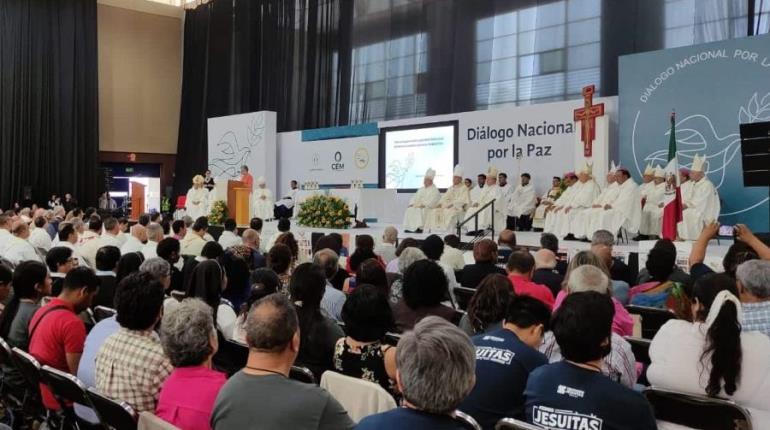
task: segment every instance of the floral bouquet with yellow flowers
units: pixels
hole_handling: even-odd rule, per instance
[[[300,204],[300,208],[298,216],[298,223],[305,226],[319,228],[345,229],[351,226],[349,205],[341,198],[334,196],[315,195],[309,198]]]
[[[208,216],[209,223],[212,225],[223,225],[228,215],[228,210],[226,202],[222,200],[218,200],[212,203],[210,213]]]

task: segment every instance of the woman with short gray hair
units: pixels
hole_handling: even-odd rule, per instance
[[[225,375],[211,369],[213,356],[219,347],[210,306],[201,300],[191,298],[183,301],[172,311],[163,316],[160,335],[162,347],[175,369],[164,382],[160,394],[156,415],[180,428],[200,430],[209,430],[210,416],[218,393],[226,381]]]
[[[407,269],[415,262],[428,259],[427,258],[423,251],[415,247],[410,247],[403,250],[397,260],[398,269],[398,273],[402,275],[402,276],[392,282],[389,297],[392,304],[396,304],[403,296],[403,274],[405,274]]]
[[[402,407],[387,412],[366,417],[359,424],[357,428],[365,430],[383,428],[463,428],[452,416],[456,408],[472,389],[475,383],[475,349],[469,337],[458,328],[440,317],[428,316],[415,325],[414,329],[404,334],[398,344],[396,355],[396,361],[398,372],[397,385],[403,396]]]

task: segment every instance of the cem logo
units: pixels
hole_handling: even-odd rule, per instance
[[[355,151],[354,156],[354,160],[355,164],[358,169],[364,169],[368,166],[369,162],[369,154],[366,148],[360,147]]]
[[[343,162],[342,161],[342,154],[340,151],[336,151],[334,155],[334,161],[331,165],[331,169],[337,171],[343,171],[345,166]]]

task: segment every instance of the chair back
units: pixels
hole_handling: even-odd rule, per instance
[[[99,305],[101,306],[96,306],[93,310],[93,315],[96,322],[115,316],[117,312],[115,309]]]
[[[66,373],[54,368],[44,365],[41,369],[41,380],[49,387],[60,404],[64,405],[68,402],[73,403],[78,403],[92,408],[93,407],[87,393],[87,387],[76,376]]]
[[[33,391],[39,392],[39,385],[41,381],[41,365],[34,357],[18,348],[13,348],[12,352],[15,363],[20,372]]]
[[[639,315],[641,319],[642,329],[642,337],[646,339],[652,339],[663,324],[665,324],[668,320],[677,318],[675,314],[667,310],[649,307],[632,305],[627,305],[626,308],[630,314]]]
[[[9,366],[14,366],[12,349],[8,343],[2,338],[0,338],[0,363]]]
[[[394,398],[378,384],[358,378],[351,377],[332,371],[327,371],[322,374],[320,386],[328,391],[345,409],[353,421],[357,422],[370,415],[388,411],[397,407]]]
[[[495,430],[542,430],[541,427],[522,421],[512,418],[504,418],[499,421],[495,426]]]
[[[224,372],[229,376],[233,375],[242,369],[247,363],[249,352],[248,346],[234,341],[225,339],[217,329],[219,340],[219,348],[214,357],[214,363],[216,367]]]
[[[752,430],[752,423],[749,411],[729,400],[720,399],[682,393],[654,388],[646,388],[643,393],[653,408],[656,419],[683,426],[705,430]]]
[[[295,365],[290,368],[289,378],[300,382],[312,384],[316,384],[316,380],[312,372],[306,367]]]
[[[454,419],[461,424],[464,429],[469,430],[482,430],[481,426],[477,422],[474,418],[467,414],[457,409],[454,413]]]
[[[125,402],[117,402],[91,388],[87,388],[87,394],[93,406],[95,411],[105,426],[115,430],[137,430],[137,415],[133,408]]]
[[[467,310],[468,305],[473,295],[475,294],[476,290],[472,288],[458,286],[453,288],[454,294],[457,302],[458,307],[463,310]]]
[[[179,428],[155,415],[155,414],[146,411],[139,414],[138,423],[138,430],[180,430]]]
[[[649,355],[649,351],[651,340],[642,338],[634,337],[625,337],[625,339],[631,346],[631,348],[637,362],[643,364],[647,366],[651,364],[651,360]]]

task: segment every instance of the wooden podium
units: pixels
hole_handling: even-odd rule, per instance
[[[145,203],[145,185],[137,182],[131,182],[131,211],[130,218],[133,220],[137,220],[144,213]]]
[[[250,220],[249,210],[251,194],[251,188],[241,181],[229,180],[227,187],[227,197],[228,217],[234,219],[237,225],[248,225]]]

